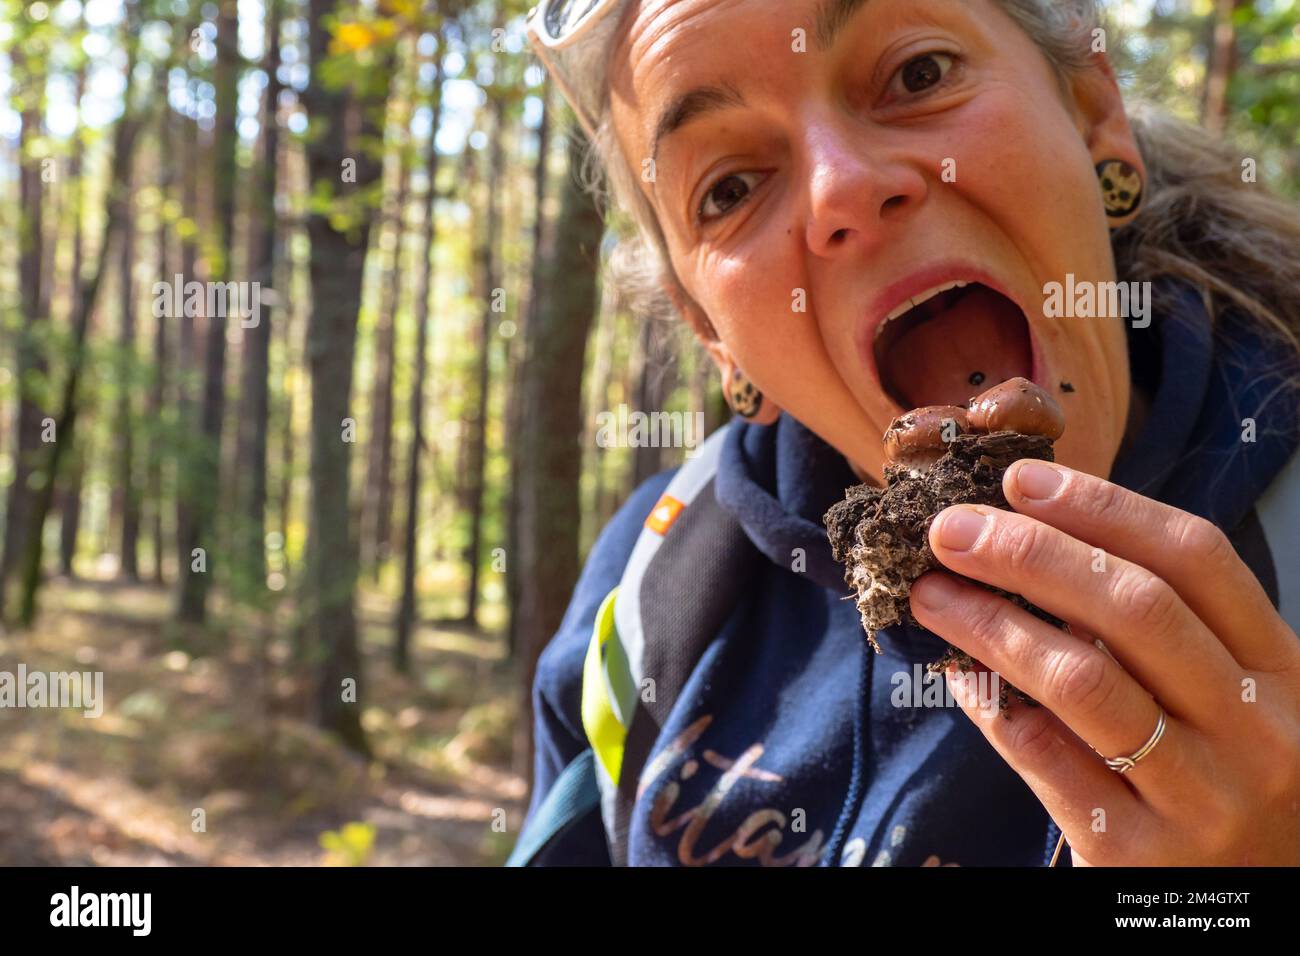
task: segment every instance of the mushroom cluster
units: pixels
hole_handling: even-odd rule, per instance
[[[894,420],[884,434],[884,449],[887,462],[887,479],[898,467],[912,473],[926,470],[945,454],[957,435],[1008,431],[1026,435],[1036,435],[1055,441],[1064,431],[1064,416],[1059,406],[1045,390],[1025,378],[1014,378],[997,385],[972,398],[965,408],[953,405],[927,406],[910,411]]]
[[[854,593],[868,642],[879,652],[876,634],[884,628],[901,624],[916,625],[909,603],[911,584],[927,571],[941,567],[929,546],[928,531],[935,516],[953,504],[975,504],[1008,509],[1001,482],[1006,469],[1022,458],[1054,461],[1053,443],[1064,431],[1064,414],[1051,396],[1038,385],[1017,377],[993,387],[971,399],[967,406],[929,406],[899,416],[884,434],[886,488],[863,484],[847,490],[845,499],[833,506],[824,517],[833,554],[845,567],[845,579]],[[1061,622],[1017,596],[989,588],[1056,626]],[[973,662],[952,646],[931,668],[936,670],[955,660],[963,667]]]

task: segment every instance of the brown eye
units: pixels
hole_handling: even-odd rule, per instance
[[[953,60],[951,56],[940,53],[929,53],[915,58],[904,65],[897,76],[905,91],[909,93],[920,93],[937,85],[944,77],[952,66]]]
[[[705,194],[699,210],[699,219],[705,221],[723,216],[744,201],[752,188],[751,178],[756,179],[758,174],[744,173],[724,176],[712,185]]]

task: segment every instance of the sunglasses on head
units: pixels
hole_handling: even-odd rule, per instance
[[[526,21],[529,41],[558,88],[569,104],[589,137],[594,139],[596,122],[604,87],[605,56],[618,17],[609,15],[625,7],[627,0],[541,0],[528,13]],[[583,84],[574,83],[575,78],[583,73],[589,75]],[[594,91],[584,97],[574,91],[579,88]]]

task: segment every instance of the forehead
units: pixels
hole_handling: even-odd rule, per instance
[[[726,40],[738,45],[753,41],[752,33],[747,41],[744,29],[777,23],[789,24],[786,33],[805,22],[817,6],[857,5],[855,0],[630,0],[611,51],[607,75],[616,114],[631,111],[643,135],[652,119],[647,113],[664,95],[722,71],[733,58],[726,52]]]
[[[807,0],[631,0],[622,15],[618,40],[612,56],[624,64],[664,51],[664,46],[691,39],[688,35],[715,24],[726,14],[759,12],[766,8],[784,9],[793,15],[799,13]]]

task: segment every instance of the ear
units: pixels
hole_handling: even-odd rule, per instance
[[[757,385],[748,379],[728,347],[719,337],[704,312],[674,277],[670,275],[662,278],[661,285],[677,312],[690,326],[719,371],[723,396],[730,408],[747,421],[765,425],[774,423],[782,411],[771,398],[762,394]]]
[[[1091,67],[1071,76],[1068,84],[1078,127],[1098,172],[1098,197],[1107,206],[1107,221],[1115,229],[1136,217],[1141,207],[1141,196],[1148,182],[1147,170],[1128,119],[1114,69],[1105,52],[1091,55]],[[1109,190],[1102,184],[1105,180],[1111,184]]]

